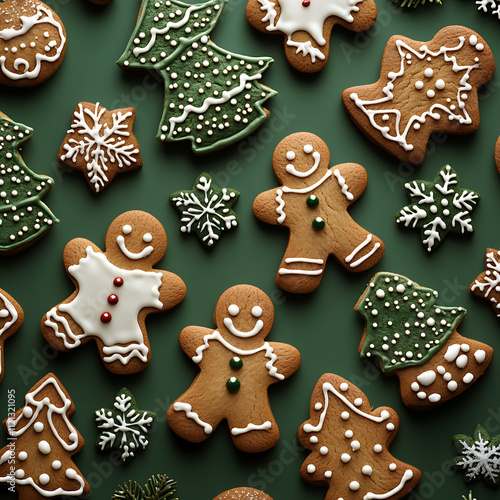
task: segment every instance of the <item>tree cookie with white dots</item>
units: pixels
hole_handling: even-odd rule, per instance
[[[310,484],[328,486],[326,500],[372,500],[376,499],[397,500],[405,496],[415,488],[421,477],[420,471],[413,466],[396,459],[388,450],[399,429],[399,417],[392,408],[384,407],[373,409],[368,399],[360,389],[340,376],[328,373],[321,376],[313,390],[310,406],[310,419],[301,425],[298,434],[299,443],[311,452],[302,465],[300,472],[302,479]]]
[[[66,32],[62,21],[49,6],[38,0],[6,0],[0,3],[0,84],[16,87],[29,87],[37,85],[50,78],[59,67],[64,57],[66,49]]]
[[[60,351],[68,351],[92,339],[96,340],[103,365],[113,373],[122,374],[136,373],[144,369],[151,360],[151,350],[145,323],[148,314],[167,310],[179,304],[185,298],[186,288],[184,282],[175,274],[152,267],[164,256],[167,246],[167,239],[164,228],[154,216],[142,211],[129,211],[118,216],[109,226],[105,240],[106,249],[103,253],[99,247],[90,241],[82,238],[73,239],[65,247],[63,257],[65,268],[76,288],[72,295],[48,311],[41,320],[41,331],[47,342]]]
[[[492,52],[482,37],[470,29],[460,26],[448,26],[439,31],[432,40],[425,42],[416,41],[399,35],[390,37],[383,54],[380,78],[377,83],[349,88],[343,92],[342,97],[346,110],[356,125],[378,146],[403,161],[418,164],[424,160],[428,141],[432,132],[441,131],[447,134],[468,135],[479,128],[478,88],[490,80],[495,72],[495,63]]]
[[[438,292],[430,288],[423,287],[401,275],[382,272],[374,276],[355,306],[355,311],[367,321],[359,347],[360,358],[378,358],[382,372],[387,375],[396,375],[399,379],[401,396],[404,404],[411,408],[418,409],[432,408],[457,396],[470,387],[487,369],[492,359],[493,350],[489,345],[461,336],[457,330],[467,311],[461,307],[435,305],[438,298]]]
[[[49,373],[25,394],[25,405],[2,422],[9,438],[9,444],[0,449],[0,481],[10,492],[17,491],[19,500],[40,500],[44,498],[65,497],[80,497],[90,492],[90,486],[72,460],[72,456],[83,448],[85,441],[69,419],[75,410],[75,405],[61,383],[53,373]]]

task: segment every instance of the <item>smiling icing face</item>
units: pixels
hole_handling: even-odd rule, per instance
[[[225,317],[224,320],[224,324],[229,331],[234,335],[241,338],[245,338],[252,337],[258,334],[263,329],[264,325],[263,321],[260,319],[257,319],[254,328],[248,331],[242,331],[236,328],[231,317]],[[228,308],[228,312],[230,316],[234,317],[238,316],[240,311],[239,306],[235,304],[231,304]],[[262,308],[259,306],[254,306],[251,311],[252,317],[259,318],[262,316]]]
[[[139,252],[133,252],[128,249],[125,242],[125,238],[123,235],[119,235],[116,240],[119,247],[123,254],[127,257],[131,259],[136,260],[144,258],[150,255],[154,251],[154,247],[151,245],[146,246]],[[142,238],[144,243],[151,243],[153,239],[152,235],[149,233],[145,233]],[[132,231],[132,227],[127,224],[122,227],[122,231],[124,235],[129,235]]]

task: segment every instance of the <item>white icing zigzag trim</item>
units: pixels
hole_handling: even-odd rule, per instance
[[[185,411],[186,417],[193,420],[204,429],[205,434],[211,434],[213,431],[213,427],[199,418],[198,413],[192,411],[192,407],[190,404],[179,402],[175,402],[172,408],[176,411]]]
[[[5,308],[12,317],[12,318],[9,322],[8,320],[0,330],[0,336],[5,332],[16,322],[18,318],[18,314],[17,311],[10,301],[1,293],[0,294],[0,298],[4,303]]]
[[[231,430],[231,435],[236,436],[255,430],[267,430],[271,429],[272,425],[271,421],[266,421],[262,424],[257,424],[249,423],[246,427],[242,428],[233,427]]]

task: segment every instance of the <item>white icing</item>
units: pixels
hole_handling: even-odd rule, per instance
[[[467,384],[471,383],[474,379],[474,375],[473,374],[469,372],[463,377],[463,381],[466,385]]]
[[[344,178],[340,173],[339,169],[335,169],[333,173],[334,173],[334,175],[337,179],[342,192],[349,201],[351,201],[355,198],[353,194],[349,192],[349,188]]]
[[[305,275],[316,276],[322,274],[323,269],[310,270],[292,269],[284,268],[280,268],[278,272],[281,275],[288,275],[292,274],[299,275]],[[304,263],[321,265],[324,265],[324,259],[304,258],[299,257],[295,258],[285,258],[285,264]]]
[[[313,174],[317,169],[321,159],[321,155],[317,152],[312,153],[314,159],[314,163],[312,167],[308,170],[303,172],[298,170],[291,164],[286,165],[286,171],[290,174],[300,178],[305,178]]]
[[[437,393],[434,393],[430,395],[429,394],[428,398],[431,403],[435,403],[440,401],[441,399],[441,395]]]
[[[383,500],[388,499],[399,492],[403,489],[407,481],[413,478],[413,472],[409,469],[405,471],[405,472],[399,484],[394,488],[386,493],[380,494],[369,492],[363,497],[363,500]]]
[[[316,469],[315,465],[311,464],[310,463],[307,467],[307,472],[311,474],[315,472],[316,470]]]
[[[461,354],[456,360],[456,366],[459,368],[463,369],[467,365],[468,359],[467,355],[465,354]]]
[[[10,315],[11,319],[5,322],[3,326],[0,329],[0,337],[17,321],[18,315],[17,311],[13,305],[6,297],[6,296],[0,293],[0,300],[2,300],[5,308],[0,311],[2,314],[0,317],[2,320]],[[3,358],[0,355],[0,375],[3,371],[3,368],[1,359]]]
[[[252,431],[257,430],[267,430],[271,429],[272,425],[271,421],[267,421],[262,424],[257,424],[249,423],[246,427],[242,428],[233,427],[231,430],[231,434],[235,436]]]
[[[134,260],[138,260],[149,256],[154,250],[154,246],[148,246],[144,248],[141,252],[136,253],[129,251],[126,246],[124,237],[120,234],[116,239],[118,245],[120,249],[124,254],[127,257]]]
[[[280,225],[281,224],[285,221],[286,215],[286,214],[283,209],[285,205],[285,203],[282,197],[283,193],[282,189],[277,189],[276,194],[276,202],[278,203],[278,207],[276,208],[276,212],[278,215],[277,221]]]
[[[365,240],[353,250],[353,252],[345,258],[345,262],[350,264],[352,268],[356,267],[369,258],[380,248],[381,244],[378,242],[374,245],[373,249],[362,257],[355,261],[351,262],[354,257],[364,248],[371,243],[373,235],[369,234]]]
[[[328,170],[322,178],[318,181],[312,185],[307,187],[301,188],[290,188],[287,186],[283,186],[283,192],[288,193],[293,193],[304,194],[312,191],[318,187],[324,182],[332,175],[332,171]]]
[[[192,411],[192,407],[190,404],[179,402],[175,402],[172,408],[176,411],[185,411],[186,417],[194,421],[204,429],[205,434],[211,434],[213,430],[212,426],[199,418],[198,413]]]
[[[236,304],[232,304],[228,307],[228,311],[231,316],[235,316],[239,314],[240,310],[238,306]]]
[[[436,374],[433,370],[429,370],[420,374],[417,378],[418,382],[423,385],[426,386],[430,386],[436,379]]]
[[[253,329],[249,331],[241,331],[235,327],[231,318],[226,317],[223,321],[225,326],[230,332],[232,334],[238,337],[243,338],[247,338],[252,337],[258,334],[263,329],[264,324],[262,320],[257,320],[256,324],[255,324]]]
[[[475,351],[474,355],[476,362],[480,364],[483,363],[486,357],[486,353],[484,350],[480,349],[480,350]]]
[[[456,359],[460,352],[460,345],[458,344],[454,344],[450,346],[449,346],[444,356],[445,360],[451,363],[452,362]]]
[[[251,314],[255,317],[259,317],[262,315],[263,311],[261,307],[259,306],[254,306],[251,311]]]

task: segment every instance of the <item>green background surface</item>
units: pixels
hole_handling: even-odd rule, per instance
[[[66,57],[58,72],[42,86],[24,90],[0,89],[0,110],[16,121],[32,126],[36,134],[21,154],[32,170],[52,176],[57,184],[44,200],[61,221],[32,248],[0,260],[0,286],[14,296],[25,309],[26,319],[20,331],[6,343],[6,375],[0,387],[0,414],[7,408],[7,389],[15,388],[18,406],[23,405],[25,392],[50,370],[56,373],[74,400],[77,410],[72,420],[88,444],[73,458],[92,487],[91,498],[108,499],[118,484],[131,478],[144,482],[151,474],[165,473],[177,480],[180,500],[209,499],[229,488],[247,485],[263,489],[275,499],[323,499],[327,489],[302,483],[298,470],[307,453],[297,445],[296,430],[309,416],[309,399],[316,381],[325,372],[337,373],[359,385],[374,406],[389,405],[399,413],[402,424],[391,450],[396,457],[420,468],[424,477],[410,499],[458,500],[468,490],[461,473],[450,471],[449,464],[454,455],[452,435],[459,433],[471,434],[479,421],[493,434],[500,432],[500,362],[495,358],[483,378],[460,397],[425,414],[406,409],[400,400],[397,379],[384,377],[374,365],[362,362],[356,355],[364,324],[352,309],[374,271],[398,272],[439,291],[441,305],[463,305],[468,311],[459,332],[500,348],[499,322],[488,303],[473,296],[465,288],[484,268],[485,247],[500,248],[498,224],[500,179],[493,160],[494,143],[500,132],[500,72],[480,93],[481,128],[474,135],[436,138],[422,166],[410,168],[376,148],[357,130],[344,111],[340,96],[345,87],[377,81],[383,48],[391,34],[402,34],[417,40],[428,40],[445,25],[464,24],[482,34],[500,61],[500,22],[495,16],[478,12],[473,0],[445,0],[445,5],[400,11],[387,0],[378,0],[379,16],[374,28],[362,35],[334,28],[329,63],[319,75],[298,74],[285,60],[281,38],[259,33],[245,21],[245,0],[230,0],[211,38],[225,49],[254,56],[270,55],[276,60],[261,81],[280,93],[268,102],[272,118],[252,135],[236,145],[207,156],[194,157],[187,143],[164,144],[154,139],[164,103],[162,84],[154,73],[127,71],[115,66],[134,28],[139,0],[116,0],[107,7],[97,7],[84,0],[61,0],[48,2],[61,16],[69,36]],[[169,241],[167,252],[158,267],[177,273],[187,284],[187,298],[170,312],[150,316],[147,322],[153,361],[143,372],[132,376],[114,376],[103,367],[93,341],[69,353],[54,354],[40,334],[39,322],[44,313],[74,291],[62,263],[62,249],[71,238],[82,236],[102,247],[107,226],[118,214],[131,209],[148,210],[165,225]],[[302,366],[291,379],[271,387],[270,400],[281,431],[280,442],[271,451],[249,456],[234,449],[225,423],[204,443],[196,446],[178,439],[166,424],[165,409],[191,384],[198,367],[179,349],[178,334],[185,325],[211,326],[214,304],[226,287],[247,282],[263,289],[275,303],[275,322],[269,340],[291,343],[302,352]],[[321,286],[309,296],[291,296],[279,290],[273,280],[287,242],[286,231],[260,223],[251,211],[255,195],[277,185],[271,166],[272,150],[282,138],[297,131],[310,131],[322,137],[331,149],[331,163],[358,162],[368,170],[368,190],[349,211],[357,222],[384,240],[387,253],[374,269],[358,274],[350,274],[330,259]],[[78,101],[98,101],[109,109],[131,105],[138,109],[135,129],[144,161],[144,169],[116,177],[103,193],[94,196],[81,174],[57,165],[57,152]],[[483,195],[473,214],[475,232],[471,238],[451,236],[430,256],[423,247],[416,232],[403,230],[394,223],[394,214],[408,202],[403,184],[412,179],[432,180],[439,169],[449,162],[460,176],[461,185]],[[205,250],[195,237],[179,233],[178,216],[167,197],[176,190],[190,188],[201,171],[209,171],[218,183],[242,192],[235,207],[241,226],[225,235],[212,251]],[[115,464],[93,446],[98,434],[93,421],[93,410],[111,406],[115,394],[124,385],[131,389],[140,408],[158,412],[148,449],[126,465]],[[498,499],[498,493],[479,482],[471,485],[477,500]]]

